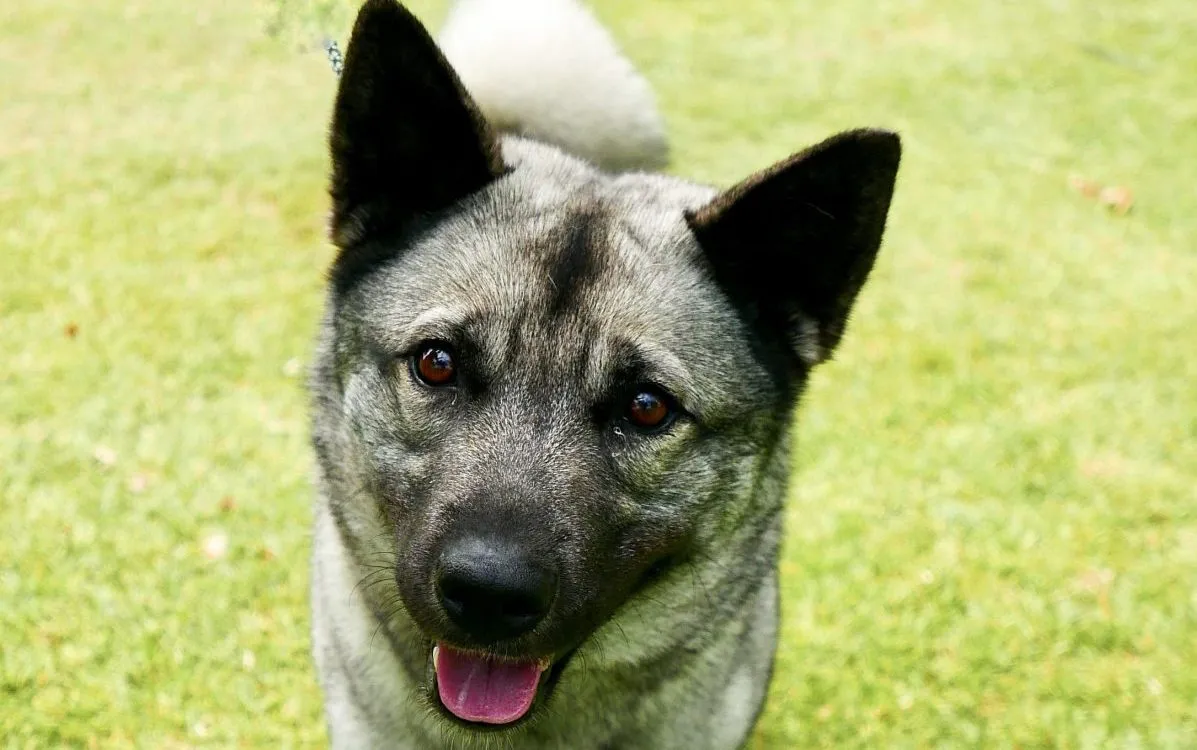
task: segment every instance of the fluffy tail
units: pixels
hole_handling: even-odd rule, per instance
[[[608,33],[578,0],[457,0],[437,41],[485,116],[499,129],[547,142],[610,171],[647,170],[663,168],[669,159],[664,127],[649,84],[621,53]]]

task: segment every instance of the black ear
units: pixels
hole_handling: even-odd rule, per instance
[[[399,228],[419,216],[445,208],[492,181],[503,169],[498,141],[426,30],[412,14],[394,0],[368,0],[361,8],[349,43],[336,100],[330,135],[332,162],[331,194],[332,198],[331,237],[343,250],[367,234]]]
[[[807,368],[827,359],[840,340],[853,302],[871,269],[881,241],[900,158],[900,138],[894,133],[876,130],[856,130],[839,134],[743,181],[687,217],[720,282],[756,323],[781,336]]]

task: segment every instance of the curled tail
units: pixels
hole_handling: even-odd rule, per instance
[[[437,40],[443,52],[488,120],[501,130],[547,142],[610,171],[662,169],[669,159],[665,130],[649,83],[620,51],[609,34],[578,0],[457,0]]]

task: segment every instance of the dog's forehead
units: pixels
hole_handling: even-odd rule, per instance
[[[687,201],[644,181],[598,178],[568,186],[520,185],[501,186],[445,229],[453,261],[444,269],[453,277],[440,280],[454,302],[494,328],[513,328],[518,321],[524,332],[545,339],[570,338],[582,334],[652,339],[671,349],[670,339],[688,329],[716,326],[727,311],[725,301],[713,286],[704,258],[685,220]]]

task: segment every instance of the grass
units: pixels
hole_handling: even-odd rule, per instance
[[[675,141],[676,173],[724,184],[841,128],[873,123],[901,130],[907,149],[885,250],[838,361],[819,372],[805,405],[785,556],[783,641],[770,700],[752,747],[1197,748],[1197,203],[1190,162],[1197,151],[1197,5],[1189,1],[986,3],[940,0],[816,3],[599,0],[595,8],[656,85]],[[319,698],[307,652],[306,567],[310,491],[302,365],[309,356],[330,249],[323,241],[324,133],[334,81],[318,51],[296,49],[314,36],[311,11],[288,4],[280,34],[267,35],[273,12],[262,3],[41,0],[0,6],[0,347],[6,359],[0,409],[0,747],[298,747],[324,744]],[[1135,208],[1124,216],[1070,186],[1070,176],[1133,190]],[[444,5],[430,0],[413,5],[435,19]],[[224,534],[227,552],[206,546]]]

